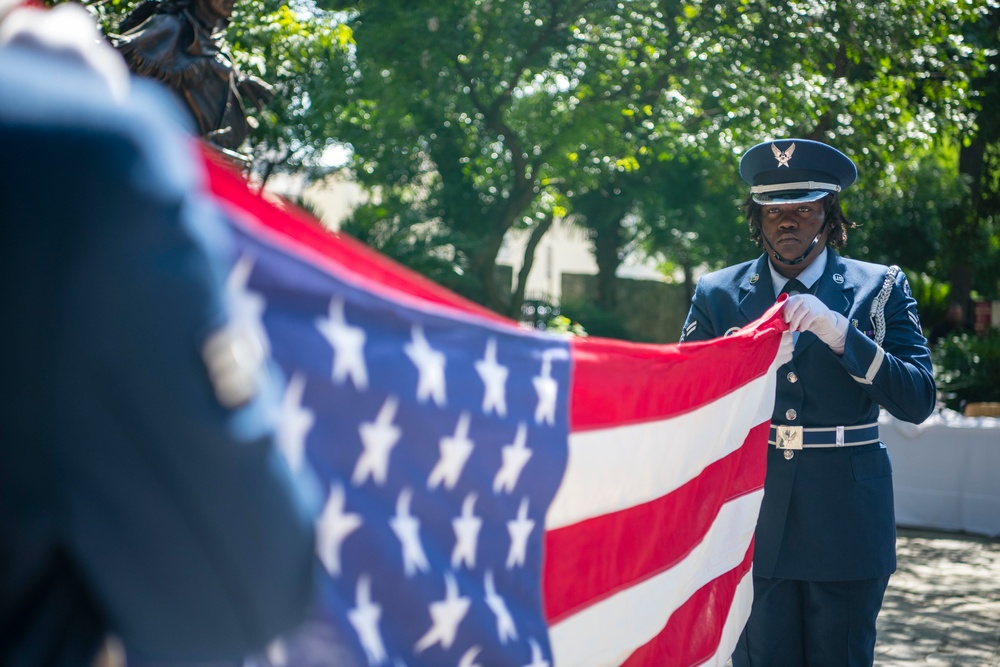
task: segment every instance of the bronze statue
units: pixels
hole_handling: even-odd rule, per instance
[[[221,148],[236,151],[247,135],[253,122],[246,114],[246,103],[261,109],[273,99],[272,87],[257,77],[243,75],[234,63],[223,39],[223,34],[230,20],[234,0],[145,0],[124,19],[112,40],[134,73],[160,80],[180,95],[196,121],[201,135]]]

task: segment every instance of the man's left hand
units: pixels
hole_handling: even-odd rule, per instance
[[[848,327],[848,321],[844,316],[831,310],[815,296],[807,294],[797,294],[789,298],[783,307],[782,314],[784,321],[788,324],[791,331],[810,331],[826,344],[836,354],[843,354],[845,346]]]

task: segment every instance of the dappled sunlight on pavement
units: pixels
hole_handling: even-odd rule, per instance
[[[1000,540],[968,535],[900,529],[897,546],[898,569],[891,579],[879,618],[875,666],[916,665],[940,666],[967,665],[1000,667]]]

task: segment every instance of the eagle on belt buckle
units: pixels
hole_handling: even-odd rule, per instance
[[[780,425],[776,427],[776,448],[788,450],[801,450],[803,447],[803,427],[797,426]]]

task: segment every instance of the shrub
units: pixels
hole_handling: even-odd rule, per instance
[[[603,309],[595,304],[584,301],[563,301],[560,314],[574,322],[579,322],[589,335],[605,338],[614,338],[624,340],[633,340],[633,337],[623,323],[621,316]]]
[[[586,337],[588,333],[581,324],[575,322],[564,316],[560,315],[551,319],[546,323],[545,328],[546,332],[561,334],[568,334],[577,336]]]
[[[1000,329],[990,329],[982,337],[968,334],[955,335],[941,340],[932,350],[932,361],[940,398],[946,407],[960,411],[966,403],[986,401],[991,402],[1000,401]]]

